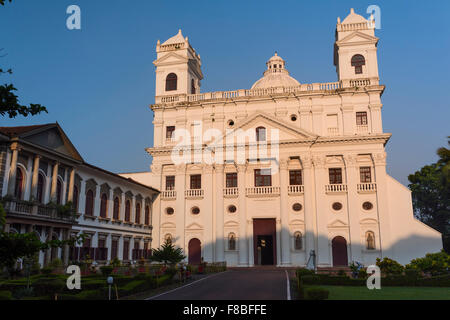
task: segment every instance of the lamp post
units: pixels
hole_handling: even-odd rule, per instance
[[[107,282],[109,286],[109,300],[111,300],[111,287],[113,283],[114,280],[112,276],[110,276],[107,278]]]

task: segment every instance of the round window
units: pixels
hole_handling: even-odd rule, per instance
[[[340,211],[343,207],[342,203],[338,202],[334,202],[332,206],[333,210],[338,211]]]
[[[170,207],[166,208],[166,214],[169,215],[173,215],[174,213],[174,209]]]
[[[200,209],[198,207],[194,207],[195,208],[192,208],[191,212],[193,213],[191,214],[198,215],[200,213]]]
[[[293,210],[297,212],[301,211],[303,207],[302,208],[302,204],[298,203],[295,203],[292,208],[293,208]]]
[[[237,210],[236,206],[234,205],[230,205],[228,208],[229,213],[235,213]]]
[[[296,120],[297,122],[297,116],[295,115],[291,115],[291,121],[295,122]]]
[[[229,120],[228,122],[228,126],[231,127],[233,127],[235,123],[234,120]]]
[[[372,210],[373,208],[373,204],[370,202],[364,202],[363,205],[363,209],[369,211],[367,210]]]

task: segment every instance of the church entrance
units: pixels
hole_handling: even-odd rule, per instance
[[[254,265],[272,265],[276,264],[276,223],[275,219],[254,219],[253,223],[254,241]]]
[[[345,238],[344,238],[340,236],[336,236],[332,241],[332,250],[333,266],[348,266],[347,244]]]
[[[188,263],[192,265],[199,265],[201,262],[201,243],[199,239],[193,238],[195,239],[191,239],[188,245]]]

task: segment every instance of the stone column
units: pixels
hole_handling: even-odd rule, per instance
[[[133,194],[131,203],[130,218],[130,222],[135,223],[136,221],[136,196],[134,195]]]
[[[329,183],[327,172],[325,166],[326,159],[325,155],[315,155],[313,159],[314,163],[315,182],[316,204],[317,238],[317,249],[316,253],[317,263],[318,266],[331,266],[330,255],[330,239],[328,239],[328,223],[327,216],[325,213],[329,211],[326,207],[328,205],[327,196],[325,192],[325,185]]]
[[[357,189],[357,184],[361,181],[357,170],[356,163],[356,159],[357,155],[351,154],[347,154],[349,155],[344,155],[344,157],[346,168],[347,186],[348,190],[347,195],[348,211],[350,251],[349,261],[362,261],[362,251],[360,233],[360,217],[359,219],[360,206]]]
[[[100,185],[96,185],[96,189],[94,201],[94,209],[93,216],[97,217],[100,216],[100,196],[101,198],[100,191],[101,193]]]
[[[86,201],[86,181],[84,180],[81,181],[81,186],[79,196],[79,201],[78,212],[83,214],[85,213]]]
[[[301,157],[303,172],[302,170],[304,189],[304,205],[305,227],[305,266],[307,263],[311,250],[315,250],[317,254],[317,245],[316,241],[317,237],[316,210],[315,191],[316,193],[315,187],[314,174],[312,166],[312,160],[310,156],[306,155]]]
[[[253,219],[246,221],[247,232],[248,242],[247,240],[249,250],[248,251],[248,266],[250,267],[254,266],[254,260],[255,262],[254,253],[254,234],[253,229],[254,231],[253,224]]]
[[[17,144],[18,143],[15,143],[11,145],[12,155],[9,178],[8,189],[8,195],[10,196],[14,196],[15,191],[15,187],[17,170],[18,152],[19,154],[20,149]]]
[[[65,246],[64,244],[64,249],[63,260],[64,266],[68,266],[69,262],[69,252],[70,248],[68,244],[66,244]],[[70,231],[66,229],[64,230],[63,231],[63,236],[65,240],[69,240],[70,238]]]
[[[212,211],[210,214],[206,214],[204,217],[205,226],[204,230],[203,247],[203,256],[205,262],[214,262],[214,246],[213,229],[215,228],[213,218]],[[204,198],[205,208],[213,209],[213,193],[219,190],[214,190],[213,183],[213,169],[212,165],[203,165],[202,188],[204,192]]]
[[[32,184],[32,188],[31,199],[33,200],[37,200],[37,196],[39,172],[39,168],[41,156],[40,155],[36,155],[34,159],[33,169]]]
[[[224,200],[223,196],[224,180],[224,165],[218,164],[215,169],[216,171],[216,189],[215,193],[216,199],[216,246],[215,251],[216,255],[215,260],[217,262],[221,262],[225,261],[224,250],[225,250],[224,245],[225,240],[224,237]]]
[[[75,168],[73,168],[70,170],[69,183],[68,197],[67,200],[68,202],[72,202],[73,204],[74,185],[75,181],[75,172],[76,172]]]
[[[125,203],[126,201],[125,194],[123,191],[121,195],[120,209],[119,216],[119,220],[124,221],[125,221]]]
[[[392,250],[393,243],[390,234],[390,215],[387,192],[387,185],[386,160],[386,152],[381,152],[376,154],[373,154],[373,158],[375,167],[375,181],[377,185],[377,203],[379,231],[379,240],[375,239],[380,245],[381,254],[381,258],[385,257],[389,257],[393,255]]]
[[[177,193],[175,208],[176,222],[176,234],[173,240],[175,240],[175,243],[178,243],[179,247],[183,249],[185,255],[188,255],[186,246],[185,245],[185,214],[186,216],[185,207],[185,201],[186,179],[186,164],[181,164],[176,167],[175,189]],[[166,207],[161,207],[163,214],[165,214]]]
[[[280,252],[282,253],[287,250],[289,250],[289,242],[286,244],[288,248],[284,248],[285,250],[282,249],[282,245],[285,245],[285,244],[281,239],[281,221],[280,219],[276,219],[276,248],[277,254],[274,258],[275,261],[277,266],[281,266],[281,260],[282,258]]]
[[[32,175],[33,173],[33,159],[30,157],[28,157],[28,159],[26,171],[26,179],[24,193],[24,200],[29,201],[31,196]]]
[[[52,248],[48,248],[46,252],[46,258],[45,265],[48,265],[51,261],[51,254]],[[47,241],[51,241],[52,240],[53,232],[53,227],[50,227],[46,230],[48,230],[47,239]]]
[[[123,254],[124,242],[124,238],[122,235],[119,239],[118,248],[118,252],[117,256],[119,260],[123,261],[124,259]]]
[[[7,195],[8,191],[9,176],[11,165],[11,151],[9,148],[6,150],[6,154],[5,173],[3,178],[3,182],[1,196],[3,197]]]
[[[66,167],[64,170],[64,182],[62,183],[62,187],[61,204],[64,205],[67,203],[66,193],[67,195],[68,191],[67,193],[68,185],[68,170]]]
[[[112,219],[113,219],[113,215],[114,201],[114,195],[112,187],[109,191],[107,210],[107,218]]]
[[[278,253],[277,256],[281,256],[281,265],[291,265],[290,242],[289,217],[288,206],[288,163],[286,159],[280,159],[280,170],[279,174],[280,182],[280,214],[281,222],[280,226],[281,232],[281,241],[280,246],[280,251],[277,250]]]
[[[53,166],[52,175],[51,195],[51,201],[55,203],[56,203],[57,191],[57,185],[58,179],[57,181],[58,175],[59,163],[57,162],[55,162]]]
[[[108,250],[107,253],[107,260],[110,261],[111,261],[112,251],[112,235],[110,234],[109,233],[106,239],[106,246]]]
[[[237,166],[238,174],[238,182],[239,196],[238,201],[239,205],[238,209],[239,219],[239,266],[247,266],[249,262],[249,250],[250,252],[254,246],[250,246],[247,251],[248,242],[253,242],[253,239],[247,239],[247,226],[246,203],[246,165],[241,165],[241,164]]]

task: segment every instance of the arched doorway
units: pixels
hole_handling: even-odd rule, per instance
[[[192,265],[197,265],[201,263],[201,243],[199,239],[194,238],[189,241],[188,250],[188,263]]]
[[[347,244],[346,239],[341,236],[336,236],[332,241],[332,248],[333,266],[348,266]]]

